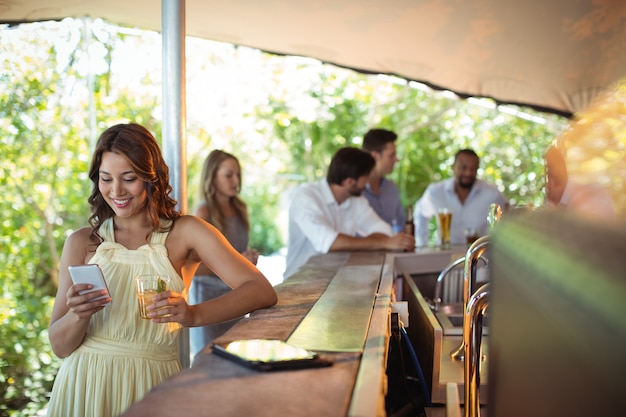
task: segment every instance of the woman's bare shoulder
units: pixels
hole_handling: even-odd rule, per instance
[[[93,240],[90,235],[91,231],[90,227],[85,226],[78,229],[74,231],[70,234],[66,240],[67,243],[72,244],[86,244],[93,243]]]
[[[214,229],[210,224],[199,217],[195,215],[186,214],[181,216],[177,218],[173,226],[172,231],[177,234],[181,233],[184,234],[198,232],[203,229]]]
[[[86,259],[89,252],[93,253],[100,242],[99,239],[90,236],[91,231],[91,227],[83,227],[72,232],[66,239],[64,247],[64,253],[66,253],[74,259]]]
[[[205,249],[214,245],[219,239],[219,234],[213,226],[196,216],[192,215],[184,215],[176,219],[168,237],[168,247],[171,246],[172,250],[176,249],[197,250]]]
[[[175,226],[191,226],[196,225],[203,221],[197,215],[189,214],[184,214],[177,218],[175,222]]]

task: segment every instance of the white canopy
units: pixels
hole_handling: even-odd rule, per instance
[[[283,0],[186,0],[186,35],[243,45],[281,54],[306,56],[362,71],[393,74],[466,95],[491,97],[500,102],[523,104],[565,114],[582,110],[592,98],[626,74],[626,0],[319,0],[315,1]],[[0,1],[0,22],[22,22],[86,16],[99,17],[112,22],[161,31],[161,2],[157,0],[8,0]]]

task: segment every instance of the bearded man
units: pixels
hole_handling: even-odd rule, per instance
[[[462,149],[456,153],[452,167],[453,177],[442,181],[430,184],[415,205],[414,216],[417,246],[427,246],[429,242],[429,224],[432,217],[437,216],[440,209],[446,209],[452,214],[451,231],[451,245],[466,244],[466,233],[471,233],[476,236],[485,236],[488,232],[488,224],[487,219],[490,205],[494,203],[499,205],[504,211],[508,206],[508,201],[495,185],[486,182],[477,178],[480,160],[475,151],[471,149]]]

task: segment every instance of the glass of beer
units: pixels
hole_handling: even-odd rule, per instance
[[[449,209],[445,208],[438,209],[438,230],[440,238],[441,247],[444,249],[448,249],[451,248],[451,224],[452,214]]]
[[[135,277],[136,282],[137,294],[140,316],[145,319],[151,319],[146,315],[148,314],[146,307],[153,303],[154,296],[161,292],[165,291],[169,288],[170,278],[163,275],[153,274],[155,275],[139,275]]]

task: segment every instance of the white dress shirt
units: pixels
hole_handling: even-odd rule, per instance
[[[476,180],[464,204],[462,204],[454,190],[454,177],[429,185],[422,196],[415,204],[414,218],[416,233],[416,246],[426,246],[429,241],[429,223],[431,218],[437,215],[438,209],[447,208],[452,213],[451,234],[451,244],[462,244],[466,243],[465,229],[471,228],[477,231],[480,237],[488,234],[488,224],[487,219],[489,207],[492,203],[498,203],[503,209],[507,206],[507,201],[503,194],[493,185],[481,180]]]
[[[339,234],[364,237],[376,233],[392,236],[391,226],[378,216],[364,196],[350,198],[338,205],[328,183],[325,179],[317,182],[302,184],[293,191],[289,211],[289,231],[286,262],[285,279],[295,273],[311,256],[328,252],[331,246]]]

